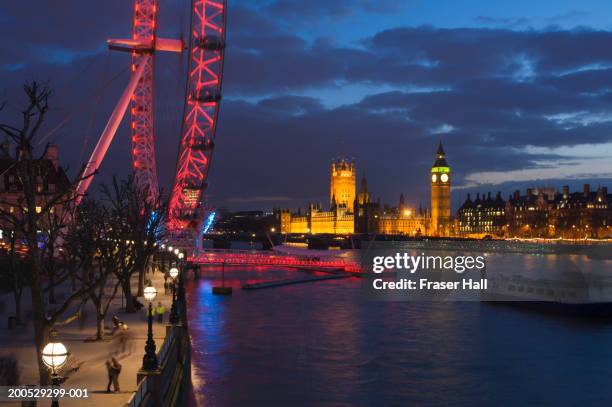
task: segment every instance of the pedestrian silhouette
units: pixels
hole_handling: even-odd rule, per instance
[[[119,375],[121,371],[122,367],[120,363],[118,362],[116,358],[112,357],[111,359],[106,361],[106,365],[108,373],[108,379],[109,379],[107,387],[107,393],[111,393],[111,383],[113,386],[114,392],[120,392],[119,379]]]

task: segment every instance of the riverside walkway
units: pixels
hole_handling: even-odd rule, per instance
[[[60,341],[66,345],[70,354],[68,364],[71,371],[64,374],[67,378],[61,387],[87,389],[89,397],[81,400],[64,398],[60,400],[60,406],[89,406],[96,407],[125,406],[137,389],[137,372],[141,368],[146,338],[147,324],[144,311],[128,314],[122,312],[121,294],[118,294],[111,304],[106,320],[108,326],[113,315],[116,315],[129,326],[129,335],[125,349],[120,350],[118,338],[107,334],[104,340],[92,342],[91,338],[95,335],[95,315],[91,304],[85,304],[84,321],[76,320],[68,325],[57,327]],[[1,356],[16,356],[20,371],[20,384],[38,384],[38,368],[33,340],[32,324],[26,318],[26,325],[9,331],[4,323],[0,330]],[[158,291],[154,304],[161,302],[165,307],[164,324],[155,320],[153,325],[155,341],[159,352],[164,341],[171,302],[171,293],[164,294],[163,273],[158,272],[147,275]],[[110,356],[115,356],[123,367],[119,379],[121,391],[116,393],[105,393],[108,380],[105,362]],[[8,293],[0,297],[0,317],[6,321],[7,315],[13,315],[12,299]],[[24,292],[23,302],[25,316],[29,314],[29,293]],[[22,406],[18,403],[2,403],[7,406]],[[110,281],[107,293],[113,292]],[[143,298],[138,298],[142,303],[147,304]],[[44,400],[38,405],[48,405]],[[59,291],[58,296],[67,295]]]

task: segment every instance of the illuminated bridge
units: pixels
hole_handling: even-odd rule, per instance
[[[239,250],[205,250],[189,258],[192,263],[202,265],[221,265],[244,266],[262,266],[289,267],[336,273],[344,272],[357,273],[361,273],[361,268],[358,263],[339,258],[325,258],[306,256],[300,256],[281,254],[274,252]]]

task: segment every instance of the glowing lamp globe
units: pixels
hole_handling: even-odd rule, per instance
[[[172,246],[168,246],[168,251],[171,252],[173,251],[173,247]]]
[[[144,289],[144,296],[148,301],[152,301],[155,297],[157,293],[157,291],[154,286],[149,286]]]
[[[184,257],[184,252],[183,254],[182,252],[178,254],[178,258],[181,259],[185,258]]]
[[[175,280],[179,273],[179,270],[175,267],[174,267],[170,269],[169,274]]]
[[[68,352],[66,348],[62,343],[58,342],[49,342],[44,348],[42,352],[42,359],[44,364],[50,369],[55,372],[63,366],[66,362],[68,356]]]
[[[178,247],[177,249],[174,249],[174,254],[177,255],[178,255],[179,251]]]

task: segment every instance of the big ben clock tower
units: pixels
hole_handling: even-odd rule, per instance
[[[441,141],[436,154],[436,160],[431,170],[431,234],[437,236],[448,236],[451,222],[451,200],[450,196],[451,184],[451,175],[450,168],[446,160]]]

